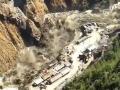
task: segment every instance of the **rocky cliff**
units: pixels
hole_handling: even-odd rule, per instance
[[[44,7],[44,5],[42,6],[42,3],[37,1],[37,0],[33,3],[33,2],[25,4],[26,8],[27,14],[24,13],[24,10],[22,10],[21,6],[18,5],[22,3],[21,2],[17,2],[17,3],[12,0],[10,1],[5,0],[1,0],[0,3],[0,72],[5,72],[11,68],[16,65],[16,57],[18,52],[22,49],[27,46],[36,45],[38,41],[39,41],[41,36],[40,28],[39,26],[41,25],[36,26],[35,22],[33,22],[39,19],[34,19],[44,15],[45,13],[43,8],[40,7]],[[28,16],[31,14],[33,16]],[[20,1],[22,0],[17,0]],[[17,5],[19,6],[16,6]],[[35,10],[37,11],[34,11]],[[37,16],[34,16],[35,15]]]
[[[24,45],[23,41],[21,37],[17,27],[13,24],[5,22],[5,23],[0,22],[0,72],[1,72],[5,71],[9,69],[15,65],[15,58],[18,50],[20,50]]]

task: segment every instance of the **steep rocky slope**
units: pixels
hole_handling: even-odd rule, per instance
[[[15,61],[16,63],[15,58],[18,50],[20,50],[24,45],[24,44],[19,32],[17,27],[15,25],[8,23],[4,23],[0,22],[0,72],[2,72],[8,70],[15,65]]]
[[[11,0],[12,1],[8,1],[6,0],[6,2],[4,1],[0,1],[0,72],[4,72],[8,70],[14,66],[15,66],[16,62],[16,57],[18,52],[26,46],[36,45],[39,40],[41,36],[41,31],[40,33],[39,27],[37,27],[33,21],[24,14],[18,7],[14,7],[14,2]],[[29,6],[31,6],[30,4]],[[28,10],[30,10],[29,8]]]

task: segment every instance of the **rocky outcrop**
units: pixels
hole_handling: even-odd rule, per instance
[[[25,10],[24,8],[25,11],[24,11],[26,15],[27,17],[28,15],[28,18],[32,19],[35,23],[40,24],[41,24],[42,20],[42,18],[48,11],[48,9],[44,3],[44,1],[42,0],[37,0],[31,1],[33,0],[28,0],[28,1],[25,6]]]
[[[7,71],[16,65],[16,61],[17,53],[26,46],[29,46],[37,44],[37,42],[39,42],[41,35],[41,31],[40,33],[39,27],[37,27],[33,21],[27,17],[19,7],[14,7],[14,3],[12,0],[7,2],[1,3],[0,4],[0,72],[5,72]]]
[[[16,61],[15,60],[17,53],[17,51],[24,47],[24,44],[22,39],[20,35],[19,28],[14,24],[15,22],[13,24],[11,20],[9,20],[10,14],[10,11],[11,13],[9,6],[5,4],[0,3],[0,72],[3,72],[8,70],[12,67],[14,66]]]
[[[24,44],[22,39],[20,35],[19,29],[14,25],[9,23],[4,23],[0,22],[0,72],[3,72],[8,70],[13,67],[16,63],[15,59],[17,54],[17,50],[18,52],[22,47],[23,49]]]

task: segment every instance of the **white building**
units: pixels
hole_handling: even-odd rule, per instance
[[[10,86],[3,88],[3,90],[18,90],[18,87],[13,86]]]
[[[39,77],[35,79],[34,78],[33,83],[34,83],[38,85],[39,84],[44,81],[43,80],[41,77]]]
[[[57,65],[54,67],[55,70],[58,71],[64,67],[65,65],[62,63]]]
[[[70,72],[70,68],[68,67],[63,68],[61,71],[60,71],[63,76],[69,73]]]

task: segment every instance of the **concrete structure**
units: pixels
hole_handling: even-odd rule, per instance
[[[38,85],[40,83],[44,81],[41,77],[39,77],[35,79],[34,78],[33,83],[34,83]]]
[[[63,64],[59,64],[54,67],[55,70],[58,71],[66,66],[64,65],[66,64],[61,63]]]
[[[3,90],[18,90],[18,87],[14,86],[10,86],[3,88]]]
[[[63,76],[69,73],[70,72],[70,68],[68,67],[64,67],[66,68],[63,68],[60,72]]]
[[[58,74],[52,78],[50,80],[51,83],[55,82],[57,80],[63,76],[60,72],[59,74]]]

